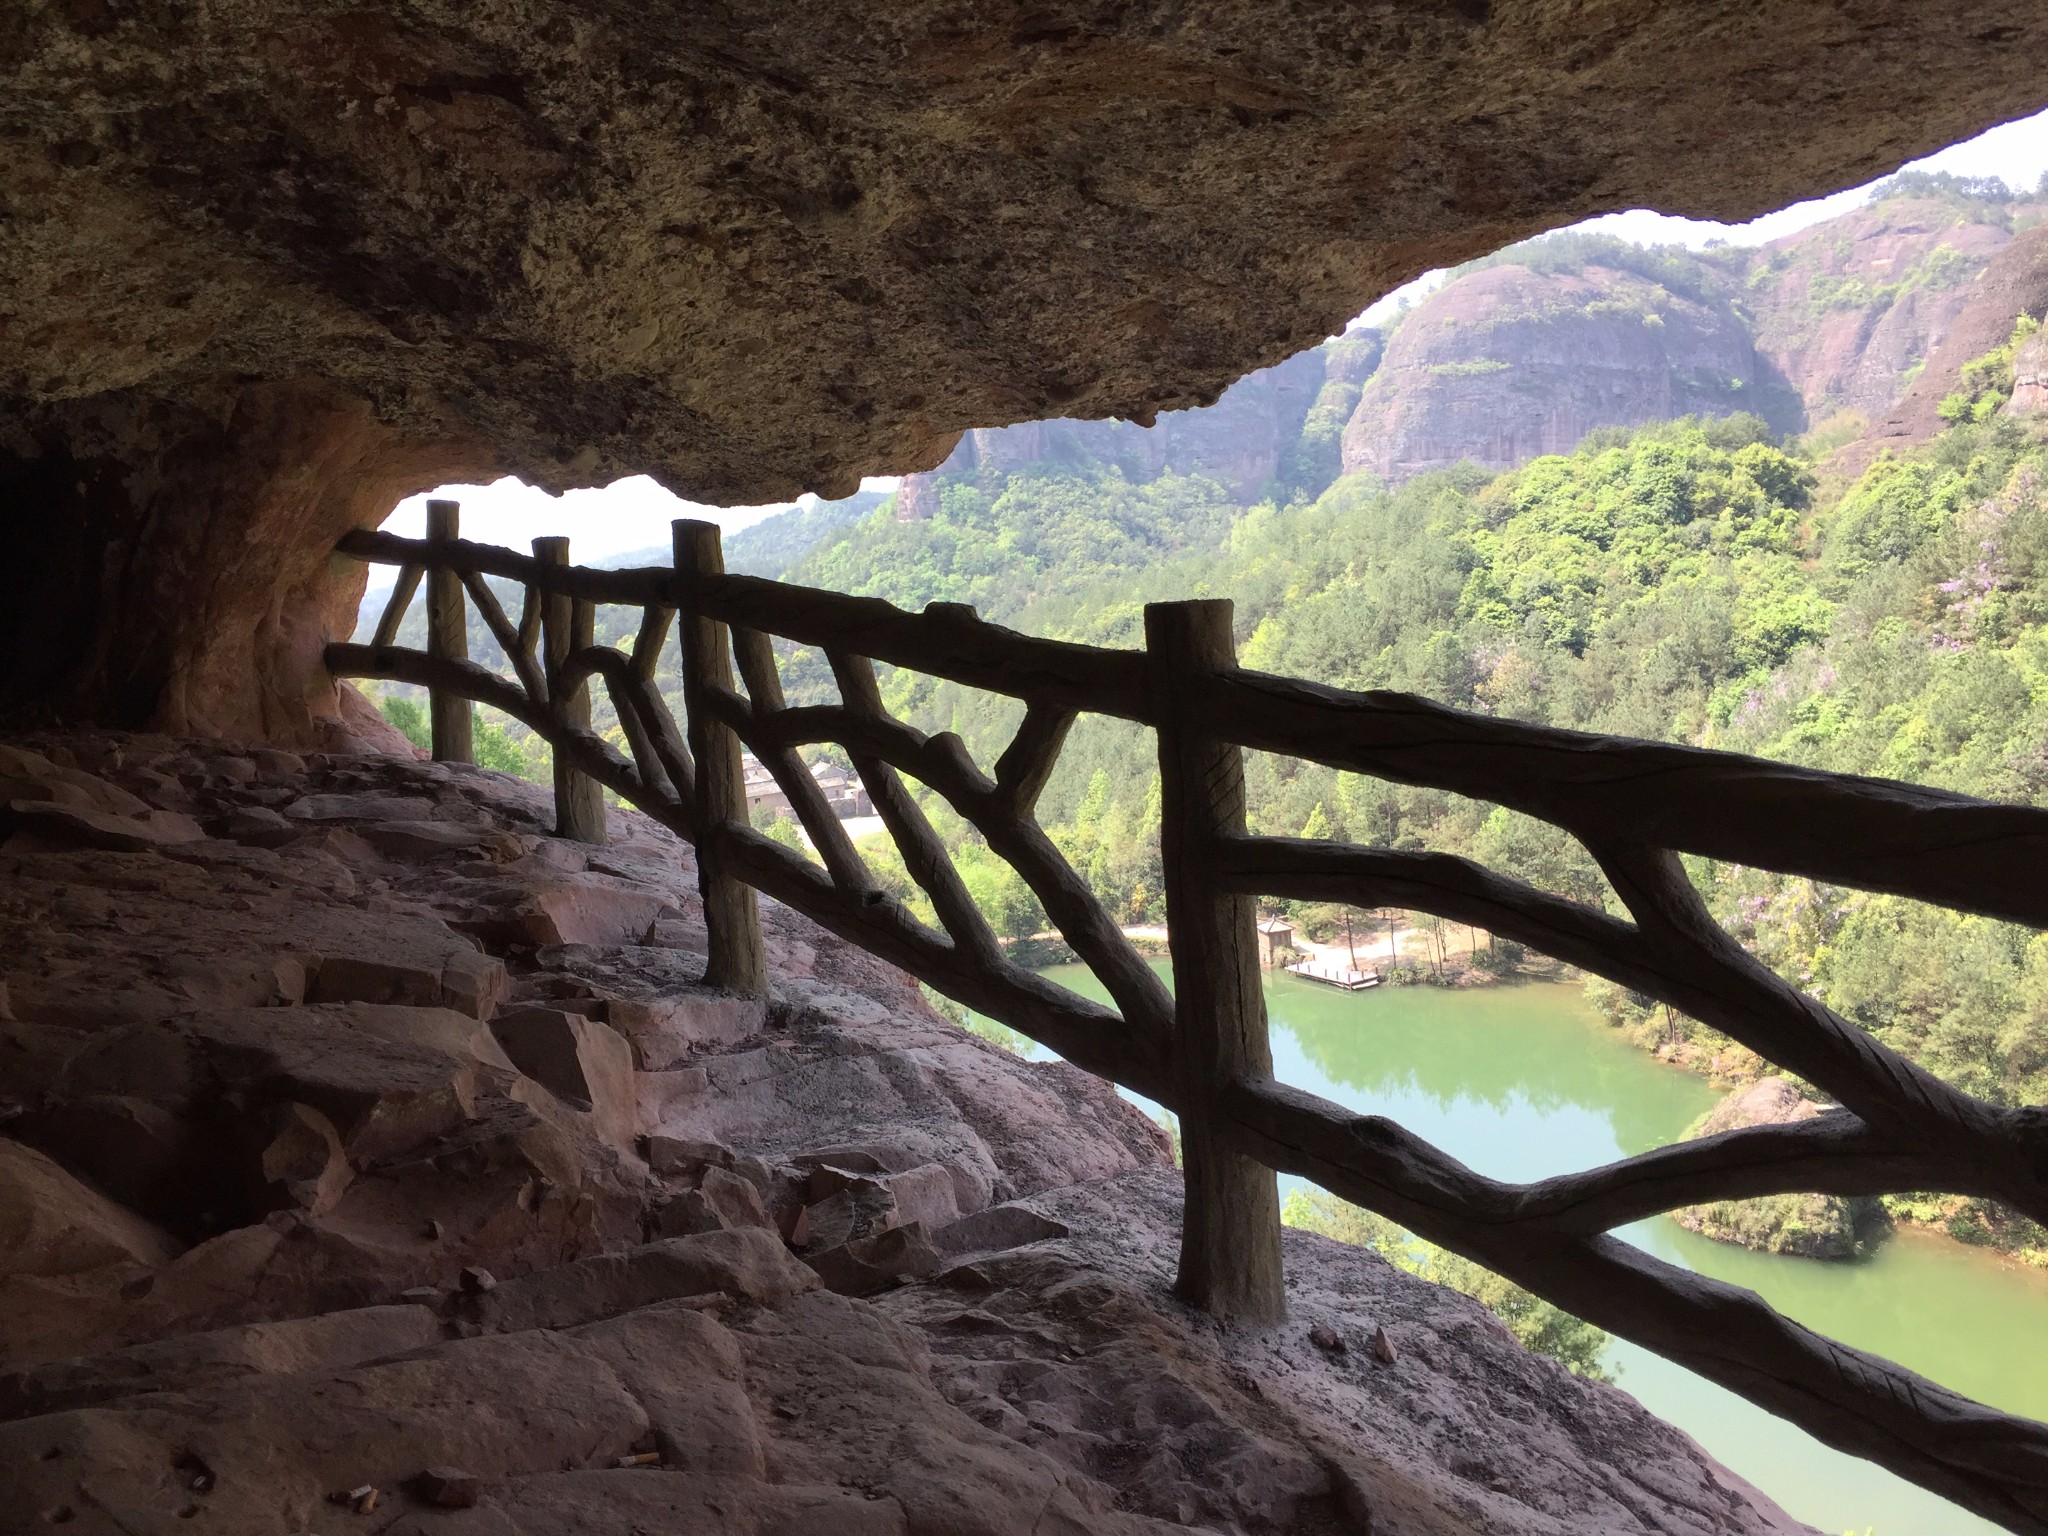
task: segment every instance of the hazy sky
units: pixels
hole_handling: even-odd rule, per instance
[[[680,500],[643,475],[597,489],[572,491],[559,499],[509,477],[488,486],[449,486],[402,501],[385,527],[413,538],[424,533],[424,504],[429,495],[458,499],[463,505],[463,533],[471,538],[523,548],[535,536],[566,533],[572,540],[572,557],[583,562],[667,542],[670,520],[694,515],[720,522],[729,532],[759,520],[780,507],[708,508]],[[1580,225],[1643,243],[1682,243],[1696,247],[1716,238],[1735,244],[1756,244],[1796,231],[1856,207],[1869,192],[1865,186],[1792,206],[1738,226],[1670,217],[1641,209],[1603,216]],[[2019,191],[2032,189],[2048,169],[2048,111],[1995,128],[1916,163],[1914,167],[1971,176],[1998,176]],[[1377,319],[1398,305],[1403,296],[1417,297],[1442,281],[1442,273],[1430,273],[1374,304],[1362,318]],[[893,489],[894,476],[864,480],[865,489]]]

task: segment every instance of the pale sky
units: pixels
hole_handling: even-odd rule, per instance
[[[462,504],[461,531],[465,538],[526,549],[534,537],[566,534],[571,540],[571,559],[584,564],[628,551],[670,544],[670,521],[691,516],[717,522],[730,533],[787,508],[788,503],[732,508],[709,507],[678,498],[647,476],[634,476],[600,488],[571,490],[559,498],[510,476],[487,485],[447,485],[401,501],[383,529],[410,538],[425,537],[425,501],[450,498]],[[863,490],[894,490],[900,477],[872,477],[861,482]]]
[[[780,505],[717,509],[683,501],[643,475],[600,488],[572,491],[559,498],[509,477],[487,486],[445,486],[401,502],[384,527],[410,537],[424,536],[424,503],[431,495],[463,503],[462,533],[469,538],[523,548],[536,536],[564,533],[572,538],[572,558],[582,563],[669,542],[668,522],[679,517],[704,517],[733,532],[782,509]],[[1697,248],[1715,239],[1745,246],[1794,232],[1858,206],[1869,193],[1867,185],[1794,205],[1739,226],[1684,219],[1639,209],[1602,216],[1578,225],[1644,244],[1678,243]],[[1912,168],[1972,176],[1999,176],[2017,191],[2031,190],[2048,169],[2048,112],[2005,124],[1912,164]],[[1381,299],[1359,316],[1362,322],[1377,322],[1440,284],[1445,274],[1433,271]],[[874,477],[862,481],[863,489],[894,490],[898,477]]]

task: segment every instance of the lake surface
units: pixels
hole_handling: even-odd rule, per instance
[[[1386,987],[1352,995],[1284,975],[1268,978],[1266,991],[1278,1077],[1351,1108],[1390,1116],[1489,1176],[1523,1181],[1611,1160],[1674,1141],[1719,1095],[1703,1080],[1658,1063],[1603,1024],[1572,984],[1534,983],[1464,991]],[[2006,1410],[2048,1420],[2048,1276],[1941,1238],[1911,1233],[1895,1237],[1865,1262],[1833,1263],[1762,1254],[1700,1238],[1659,1217],[1624,1229],[1621,1234],[1664,1259],[1757,1291],[1782,1312],[1845,1342],[1883,1354],[1956,1390]],[[1803,1520],[1828,1533],[1876,1531],[1876,1536],[1977,1536],[1997,1528],[1863,1461],[1833,1451],[1721,1388],[1630,1344],[1616,1342],[1608,1360],[1623,1387]],[[1065,965],[1046,974],[1086,996],[1106,996],[1084,967]]]

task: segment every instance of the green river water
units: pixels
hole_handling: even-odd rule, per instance
[[[1658,1063],[1601,1023],[1574,985],[1535,983],[1456,992],[1415,986],[1347,994],[1282,974],[1266,986],[1278,1077],[1347,1106],[1392,1117],[1485,1174],[1520,1181],[1609,1161],[1675,1140],[1718,1096],[1703,1080]],[[1893,1238],[1865,1262],[1830,1263],[1760,1254],[1694,1236],[1662,1217],[1626,1228],[1623,1235],[1666,1260],[1757,1291],[1781,1311],[1831,1336],[1890,1357],[1935,1380],[2007,1411],[2048,1419],[2048,1276],[1941,1238],[1909,1233]],[[1632,1345],[1616,1342],[1609,1359],[1621,1386],[1799,1517],[1828,1533],[1876,1531],[1877,1536],[1960,1536],[1996,1528],[1862,1461],[1837,1453],[1733,1395]],[[1046,974],[1098,1000],[1105,995],[1084,967],[1066,965]]]

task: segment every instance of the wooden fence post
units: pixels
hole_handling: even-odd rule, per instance
[[[1272,1061],[1261,984],[1254,899],[1221,891],[1215,878],[1219,838],[1243,834],[1246,797],[1241,749],[1202,730],[1206,675],[1235,667],[1231,602],[1214,600],[1149,604],[1145,609],[1147,648],[1162,719],[1157,732],[1162,781],[1161,845],[1175,993],[1175,1073],[1181,1096],[1180,1119],[1185,1198],[1177,1292],[1184,1300],[1224,1319],[1253,1324],[1278,1323],[1285,1315],[1277,1178],[1271,1169],[1221,1144],[1213,1128],[1212,1107],[1221,1088],[1246,1074],[1271,1075]]]
[[[706,689],[735,689],[727,626],[704,617],[692,597],[693,578],[724,573],[721,534],[716,523],[684,519],[672,523],[674,562],[684,597],[679,619],[688,743],[696,764],[698,812],[704,832],[697,847],[700,892],[704,907],[709,949],[705,985],[756,996],[768,994],[767,965],[755,890],[725,870],[717,845],[717,830],[723,823],[749,824],[740,738],[727,726],[712,717],[704,697]]]
[[[460,572],[436,567],[427,573],[427,651],[435,659],[467,660],[466,605]],[[473,706],[468,698],[443,689],[429,689],[432,755],[436,761],[474,762],[472,726]],[[431,499],[427,504],[427,540],[432,543],[454,542],[459,536],[459,502]]]
[[[557,671],[571,654],[594,643],[594,609],[589,602],[563,594],[542,592],[543,663],[549,682],[551,709],[561,723],[588,729],[591,722],[591,704],[587,679],[566,692],[556,687]],[[571,767],[558,750],[554,755],[553,770],[557,811],[557,836],[600,846],[607,841],[602,785]],[[569,540],[565,537],[546,537],[533,540],[534,557],[543,564],[566,567],[570,564]]]

